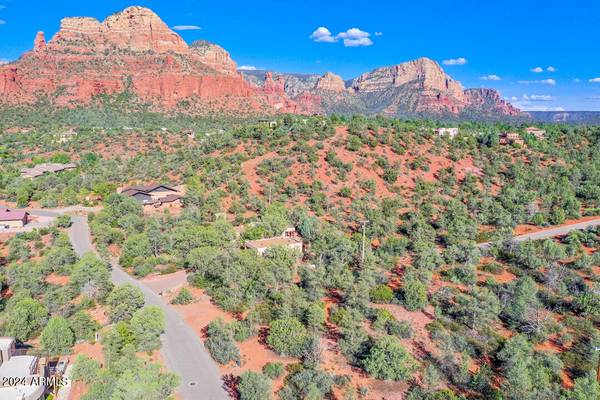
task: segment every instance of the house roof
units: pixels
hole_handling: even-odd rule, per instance
[[[13,343],[15,343],[15,338],[11,337],[0,337],[0,350],[3,351],[7,350],[11,348]]]
[[[245,242],[246,247],[258,249],[259,248],[269,248],[279,246],[285,246],[297,243],[301,243],[301,240],[296,239],[292,238],[282,237],[272,237],[274,238],[269,238],[254,240],[250,240]]]
[[[168,203],[176,201],[182,198],[182,196],[180,195],[174,194],[170,194],[158,200],[163,203]]]
[[[7,209],[1,209],[0,212],[0,221],[13,221],[22,220],[28,215],[29,215],[27,212],[23,211],[15,211]]]
[[[154,191],[160,188],[170,191],[174,192],[178,192],[177,190],[170,186],[163,184],[150,184],[148,185],[141,185],[133,186],[123,189],[121,193],[129,195],[133,195],[140,192],[149,193]]]

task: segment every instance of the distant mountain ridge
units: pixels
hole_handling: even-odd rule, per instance
[[[98,95],[111,95],[127,92],[134,94],[137,100],[158,110],[185,109],[188,113],[203,114],[225,111],[242,114],[279,113],[343,113],[383,114],[390,116],[417,116],[485,118],[500,118],[520,115],[520,111],[505,101],[493,89],[467,89],[447,75],[435,61],[423,58],[393,66],[378,68],[347,82],[333,73],[322,75],[244,71],[240,73],[228,52],[219,46],[202,40],[189,45],[151,10],[141,7],[131,7],[110,16],[101,22],[93,18],[81,17],[63,19],[59,30],[48,43],[40,31],[34,41],[34,48],[16,61],[0,67],[0,104],[10,105],[31,104],[44,97],[54,105],[72,107],[90,102]]]

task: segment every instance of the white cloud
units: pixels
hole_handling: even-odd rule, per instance
[[[373,44],[373,42],[370,38],[370,33],[361,30],[357,28],[351,28],[344,32],[340,32],[336,37],[336,39],[343,39],[343,43],[345,47],[352,47],[369,46]]]
[[[370,33],[361,30],[357,28],[351,28],[344,32],[340,32],[335,37],[327,27],[318,27],[308,38],[316,42],[327,43],[333,43],[342,40],[345,47],[352,47],[369,46],[374,44],[370,37]],[[381,36],[382,32],[377,32],[375,36]]]
[[[487,81],[498,81],[502,78],[497,75],[491,74],[489,75],[479,77],[479,79]]]
[[[578,83],[582,81],[578,78],[574,78],[576,79],[573,79],[573,82]]]
[[[518,107],[525,111],[552,111],[561,112],[566,110],[562,107],[558,106],[553,106],[533,105],[529,106],[525,105],[522,105]]]
[[[527,84],[525,85],[532,84],[545,84],[553,86],[556,85],[556,80],[552,79],[545,79],[541,80],[521,80],[517,82],[520,84]]]
[[[242,65],[238,67],[238,70],[245,71],[253,71],[257,70],[257,67],[249,65]]]
[[[530,69],[530,71],[536,73],[540,73],[544,71],[543,68],[538,66],[539,67],[537,67]]]
[[[547,95],[531,95],[523,94],[523,99],[526,101],[551,101],[555,99],[553,96]]]
[[[334,37],[332,35],[328,28],[324,27],[318,27],[309,37],[309,38],[316,42],[332,43],[337,41],[338,40]]]
[[[202,29],[200,26],[194,25],[177,25],[172,27],[173,30],[180,31],[196,30],[200,30]]]
[[[549,72],[556,72],[557,70],[556,68],[552,66],[549,66],[545,69]]]
[[[467,59],[463,57],[459,57],[459,58],[443,60],[442,64],[450,66],[457,65],[464,65],[468,63]]]
[[[596,83],[600,83],[600,77],[595,77],[597,78],[593,78],[589,79],[589,82]]]

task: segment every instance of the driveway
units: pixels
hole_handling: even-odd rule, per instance
[[[112,262],[112,279],[115,284],[129,283],[141,289],[145,296],[146,304],[160,307],[164,311],[166,319],[166,330],[162,337],[163,345],[161,351],[166,362],[167,367],[181,377],[181,385],[176,389],[183,399],[190,400],[226,400],[228,396],[223,388],[219,370],[194,331],[189,327],[178,313],[163,301],[162,297],[155,293],[143,283],[138,281],[121,269],[117,262]],[[73,223],[69,231],[69,235],[74,249],[79,256],[87,252],[96,250],[92,245],[87,217],[76,215],[72,217]]]
[[[600,226],[600,216],[597,219],[566,225],[550,228],[513,237],[512,242],[518,243],[530,240],[538,240],[567,235],[569,232],[577,230],[584,230],[591,227]],[[490,241],[476,245],[482,249],[488,249],[491,245]]]

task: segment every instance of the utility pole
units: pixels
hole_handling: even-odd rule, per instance
[[[598,383],[600,383],[600,356],[598,359],[596,373],[597,374],[596,378]],[[594,349],[596,352],[600,351],[600,347],[594,347]]]
[[[370,221],[366,220],[360,220],[362,221],[358,221],[362,224],[362,242],[361,261],[361,267],[364,263],[365,255],[365,250],[366,230],[366,224]]]

